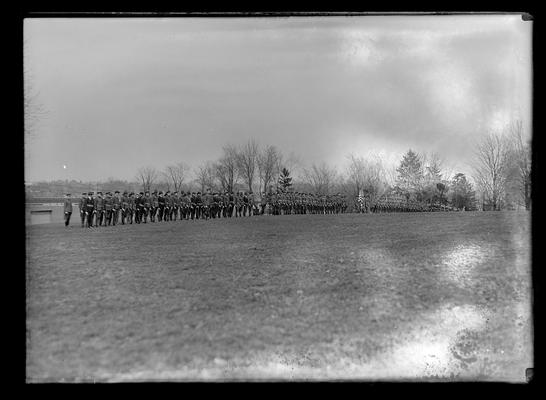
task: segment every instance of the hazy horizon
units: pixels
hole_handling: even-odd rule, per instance
[[[24,25],[25,53],[25,78],[47,115],[36,126],[25,147],[25,181],[71,180],[94,181],[112,178],[133,181],[138,167],[151,165],[160,170],[181,160],[194,168],[205,161],[218,159],[225,144],[241,145],[252,137],[261,145],[276,145],[284,154],[295,153],[306,167],[324,161],[342,171],[348,154],[380,154],[388,164],[395,164],[409,148],[419,152],[436,152],[445,159],[447,168],[469,174],[473,143],[487,132],[498,130],[513,120],[521,119],[529,137],[531,124],[531,23],[522,21],[520,15],[476,16],[388,16],[240,18],[26,19]]]

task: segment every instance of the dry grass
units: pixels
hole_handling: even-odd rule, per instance
[[[27,373],[29,381],[216,379],[257,379],[362,378],[377,379],[450,377],[518,380],[532,361],[529,318],[530,274],[530,221],[527,213],[474,213],[468,212],[365,215],[303,215],[203,221],[182,221],[91,229],[55,224],[29,227],[27,233]],[[421,362],[424,342],[437,344]],[[443,350],[451,358],[433,364]],[[474,325],[468,322],[481,317]]]

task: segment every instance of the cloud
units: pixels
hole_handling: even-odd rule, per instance
[[[49,116],[41,127],[40,138],[26,149],[32,161],[28,171],[32,179],[55,177],[53,166],[61,154],[78,154],[66,163],[83,165],[72,169],[84,180],[98,172],[93,166],[98,160],[114,156],[127,179],[141,162],[159,166],[182,159],[193,164],[216,157],[226,141],[241,143],[250,137],[299,154],[305,164],[325,159],[340,165],[356,145],[368,150],[398,153],[410,147],[420,151],[436,151],[449,159],[465,162],[469,154],[467,140],[516,116],[530,120],[530,30],[514,17],[499,16],[494,18],[390,17],[242,19],[37,20],[24,26],[29,66]],[[97,144],[106,139],[124,147],[124,153],[100,150]],[[89,153],[81,154],[81,131],[93,137]]]

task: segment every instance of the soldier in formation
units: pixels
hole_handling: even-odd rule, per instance
[[[394,199],[384,198],[372,204],[368,203],[366,208],[367,212],[378,213],[407,212],[424,212],[447,211],[450,209],[439,204],[431,204],[408,199]]]
[[[335,214],[344,213],[346,209],[345,197],[339,194],[321,196],[309,193],[287,192],[262,192],[258,199],[251,191],[240,191],[236,193],[232,191],[217,192],[207,189],[204,193],[198,192],[177,192],[147,191],[137,193],[125,191],[105,192],[98,191],[95,197],[93,192],[82,193],[79,205],[82,227],[92,227],[147,223],[165,222],[181,220],[212,219],[239,217],[250,217],[267,214],[275,215],[312,214]]]

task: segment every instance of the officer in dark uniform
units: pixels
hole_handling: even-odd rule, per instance
[[[221,212],[222,196],[219,192],[214,192],[213,195],[213,207],[212,214],[213,218],[221,218]]]
[[[229,194],[227,190],[225,190],[224,193],[220,193],[219,195],[220,199],[220,208],[219,212],[222,218],[226,218],[227,216],[227,206],[229,202]]]
[[[157,190],[154,190],[151,195],[151,199],[150,216],[150,220],[151,222],[155,222],[157,214],[158,206],[159,206],[158,201],[158,199]]]
[[[119,217],[119,211],[121,207],[121,205],[119,195],[119,191],[110,192],[112,204],[112,225],[115,225],[119,222],[116,218],[116,214],[118,214],[118,219]],[[116,208],[116,203],[118,206],[117,211]]]
[[[212,194],[210,190],[210,188],[208,188],[206,192],[203,194],[202,199],[202,216],[205,220],[206,219],[210,218],[210,206],[212,202]]]
[[[88,228],[92,228],[93,226],[94,204],[93,192],[88,192],[88,196],[85,201],[85,205],[86,225]]]
[[[139,192],[139,193],[136,204],[137,207],[138,223],[142,223],[145,217],[146,217],[145,202],[145,193],[143,192]]]
[[[266,194],[265,192],[261,192],[260,200],[260,204],[259,207],[260,207],[259,212],[260,215],[264,215],[267,202]]]
[[[122,196],[121,199],[121,222],[124,226],[128,213],[129,205],[129,200],[127,191],[124,191]]]
[[[112,198],[113,204],[113,224],[114,226],[118,223],[121,206],[121,202],[120,193],[117,189],[114,193],[114,197]]]
[[[173,216],[173,220],[176,221],[178,217],[180,206],[180,198],[177,190],[174,192],[173,193],[172,199],[173,205],[173,210],[172,212]]]
[[[105,227],[106,225],[110,226],[112,224],[113,214],[113,200],[111,194],[111,192],[106,192],[106,197],[104,201],[106,216]]]
[[[176,221],[178,217],[178,210],[180,207],[180,200],[178,197],[178,192],[174,191],[171,196],[171,204],[172,210],[171,208],[172,221]]]
[[[163,216],[163,221],[170,221],[171,217],[171,200],[170,191],[166,191],[164,195],[165,202],[165,206]]]
[[[226,199],[227,201],[227,195],[220,191],[218,192],[217,193],[216,198],[217,200],[215,201],[217,209],[217,217],[220,218],[225,218],[225,205],[224,200]]]
[[[193,220],[195,219],[196,213],[196,193],[192,191],[189,197],[190,202],[189,205],[189,217]]]
[[[227,194],[225,201],[225,215],[229,218],[233,217],[233,212],[235,204],[235,199],[234,195],[232,191],[228,191]]]
[[[148,213],[149,215],[151,204],[151,199],[149,191],[145,191],[145,195],[141,198],[142,210],[142,215],[144,217],[140,219],[145,223],[147,223]]]
[[[249,210],[249,199],[247,193],[243,191],[242,194],[242,201],[243,205],[242,210],[243,213],[242,216],[247,216],[247,212],[248,213],[250,217]]]
[[[185,191],[181,190],[180,192],[179,201],[179,210],[180,220],[186,219],[185,218],[185,203],[186,195]]]
[[[226,218],[227,215],[226,208],[225,208],[228,201],[228,195],[227,191],[223,192],[218,192],[218,197],[219,201],[218,206],[218,216],[222,218]]]
[[[83,192],[80,199],[79,204],[79,209],[81,221],[81,227],[84,228],[86,219],[86,213],[85,215],[86,209],[85,205],[87,194],[87,192]]]
[[[276,196],[277,198],[276,192],[270,191],[269,194],[268,199],[268,203],[269,207],[270,215],[276,215]]]
[[[140,200],[139,199],[139,193],[133,193],[132,191],[132,195],[129,197],[133,199],[130,202],[130,206],[132,202],[132,211],[134,223],[139,223],[139,217],[138,212],[139,214],[139,204]]]
[[[187,192],[186,193],[186,201],[185,199],[186,205],[186,220],[193,219],[194,202],[191,200],[195,198],[195,194],[189,191]]]
[[[177,200],[178,192],[174,191],[176,192],[172,192],[170,197],[171,211],[170,209],[171,220],[176,221],[177,207]]]
[[[243,193],[239,192],[234,195],[234,201],[235,217],[241,217],[242,215],[243,205],[242,194]]]
[[[104,200],[102,196],[102,192],[98,191],[97,196],[94,201],[95,201],[95,227],[101,226],[102,224],[103,219],[105,219],[104,212],[105,208],[105,204]]]
[[[168,221],[172,221],[173,217],[174,206],[173,195],[174,194],[169,191],[167,191],[166,198],[166,207],[168,207]]]
[[[256,209],[255,211],[256,204],[255,197],[252,191],[250,191],[248,195],[249,214],[249,216],[253,216],[256,215]]]
[[[68,227],[69,225],[71,215],[73,210],[72,205],[72,201],[71,194],[68,192],[65,196],[63,207],[64,211],[64,218],[65,226]]]
[[[203,205],[203,201],[201,196],[201,192],[199,191],[198,191],[195,197],[195,209],[196,219],[198,219],[202,218],[202,214],[203,208],[202,210]]]
[[[181,219],[187,220],[189,217],[189,202],[191,193],[188,191],[187,193],[183,191],[181,193],[180,203],[180,207]]]
[[[163,221],[165,209],[165,198],[162,191],[159,191],[157,200],[158,202],[158,211],[157,218],[159,222]]]
[[[169,204],[169,221],[173,221],[174,220],[175,208],[176,201],[175,200],[175,193],[173,192],[169,192],[169,196],[168,200]]]
[[[135,204],[134,193],[132,192],[131,191],[128,195],[128,206],[127,213],[128,221],[131,225],[133,222],[134,212],[135,208]]]
[[[216,201],[218,197],[217,192],[209,192],[209,202],[210,200],[209,209],[209,218],[216,218],[216,214],[215,216],[217,206]]]

